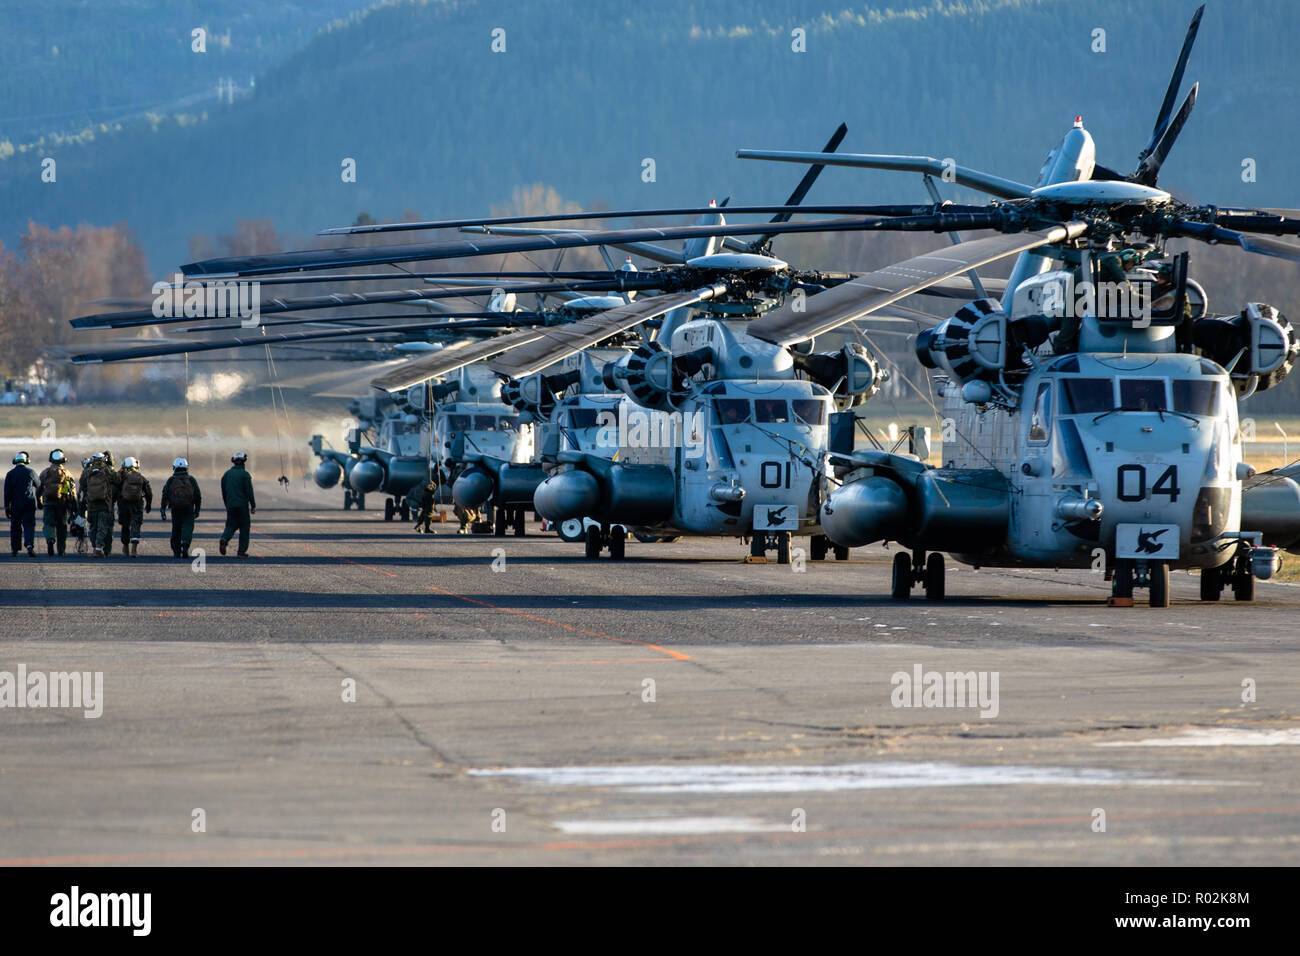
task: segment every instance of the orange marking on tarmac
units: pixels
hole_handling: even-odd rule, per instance
[[[689,655],[651,643],[632,639],[618,638],[599,632],[587,630],[539,616],[498,606],[430,585],[427,589],[461,601],[569,631],[617,643],[636,645],[648,648],[665,655],[671,661],[690,661]],[[301,544],[294,546],[395,579],[399,577],[397,574],[305,545]],[[273,536],[258,532],[260,536],[276,541]],[[574,663],[570,662],[558,662],[539,661],[526,663]]]
[[[685,661],[690,659],[688,655],[649,642],[639,641],[634,639],[618,638],[600,632],[590,631],[535,615],[498,606],[479,600],[467,597],[429,584],[427,589],[479,606],[557,627],[570,631],[618,643],[631,644],[649,648],[666,655],[672,660]]]
[[[391,845],[319,848],[313,847],[275,849],[164,851],[153,853],[120,853],[0,858],[0,866],[51,866],[128,864],[155,861],[177,862],[203,860],[310,859],[358,856],[405,856],[462,852],[473,853],[496,853],[526,850],[550,852],[639,849],[710,842],[768,842],[790,840],[821,842],[915,833],[1071,825],[1092,821],[1090,816],[1020,819],[962,824],[797,833],[722,833],[611,840],[552,840],[539,843],[506,842],[489,844]],[[1248,807],[1111,815],[1110,820],[1168,819],[1199,816],[1250,815],[1300,812],[1300,806]]]

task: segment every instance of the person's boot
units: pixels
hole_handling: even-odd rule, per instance
[[[134,557],[138,556],[138,548],[139,544],[138,541],[132,541],[130,547],[130,552],[133,558]]]
[[[35,557],[34,547],[30,545],[25,549],[29,557]]]
[[[226,539],[222,538],[219,541],[219,553],[224,557],[227,553],[227,549],[228,543]]]
[[[47,555],[54,555],[55,547],[55,543],[52,541],[47,541]]]
[[[104,549],[97,547],[94,550],[94,556],[97,558],[104,558],[105,554]]]

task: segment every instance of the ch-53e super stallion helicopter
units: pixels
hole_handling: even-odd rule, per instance
[[[1009,200],[991,207],[948,207],[938,212],[940,227],[998,228],[1012,235],[966,242],[907,263],[907,272],[945,272],[954,258],[975,266],[979,260],[1021,253],[1002,300],[976,299],[940,326],[919,334],[915,348],[923,366],[943,371],[943,413],[950,427],[942,467],[831,442],[843,486],[830,494],[822,510],[823,526],[833,541],[853,545],[893,539],[909,549],[894,556],[892,595],[903,600],[918,581],[932,600],[944,595],[943,550],[974,566],[1086,567],[1103,562],[1112,580],[1112,603],[1130,605],[1134,586],[1149,588],[1152,607],[1168,606],[1170,568],[1200,568],[1201,599],[1217,601],[1228,584],[1239,601],[1253,598],[1255,578],[1270,578],[1277,565],[1276,547],[1300,546],[1300,486],[1283,474],[1258,475],[1243,459],[1237,401],[1283,380],[1300,354],[1300,342],[1290,322],[1270,305],[1249,302],[1237,316],[1210,316],[1204,291],[1187,277],[1187,254],[1169,257],[1164,242],[1173,236],[1237,244],[1245,250],[1300,261],[1300,248],[1251,233],[1300,234],[1300,221],[1270,212],[1190,206],[1155,187],[1157,174],[1196,99],[1194,86],[1176,115],[1172,111],[1204,8],[1195,13],[1148,146],[1127,178],[1095,163],[1094,143],[1079,120],[1048,158],[1035,189],[959,167],[957,181]],[[899,267],[840,287],[810,301],[804,315],[780,309],[754,324],[750,333],[780,343],[799,341],[858,315],[901,281]],[[742,157],[938,172],[939,162],[922,157],[846,156],[744,151]]]

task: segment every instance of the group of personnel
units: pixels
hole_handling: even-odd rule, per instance
[[[34,558],[35,517],[41,512],[48,555],[65,555],[68,535],[87,538],[95,557],[104,558],[112,553],[115,511],[124,555],[136,558],[141,538],[143,517],[153,510],[154,492],[136,457],[126,457],[118,470],[110,451],[97,452],[83,461],[80,477],[74,479],[62,449],[54,449],[49,456],[49,466],[38,475],[31,466],[28,452],[17,453],[4,484],[4,511],[10,523],[11,555],[16,558],[23,547]],[[160,516],[164,521],[171,512],[171,551],[175,558],[189,558],[196,520],[200,515],[202,500],[199,484],[189,473],[187,459],[178,456],[172,464],[173,472],[162,487],[159,503]],[[247,453],[237,451],[221,480],[221,493],[228,517],[218,545],[223,556],[236,533],[239,538],[237,556],[247,559],[252,515],[257,511]]]

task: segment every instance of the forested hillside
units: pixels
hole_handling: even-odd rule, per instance
[[[842,119],[850,126],[844,150],[927,153],[1031,181],[1045,153],[1079,112],[1098,141],[1102,161],[1127,171],[1145,142],[1195,0],[950,0],[864,5],[811,0],[661,0],[653,2],[392,2],[324,30],[299,52],[261,75],[250,97],[181,121],[169,117],[94,136],[93,141],[17,152],[0,161],[0,237],[11,245],[30,219],[45,225],[128,223],[144,245],[152,272],[159,275],[185,259],[190,235],[227,233],[238,219],[268,217],[284,235],[350,222],[361,209],[389,219],[410,208],[432,215],[478,214],[528,183],[545,183],[570,202],[633,205],[697,202],[729,194],[737,201],[775,201],[797,177],[792,167],[735,160],[737,146],[815,148]],[[1300,206],[1300,186],[1292,176],[1300,129],[1292,118],[1300,101],[1290,50],[1300,30],[1300,6],[1289,0],[1211,1],[1187,78],[1202,81],[1199,104],[1163,175],[1162,184],[1204,201]],[[831,169],[811,197],[847,201],[924,200],[914,176]],[[157,71],[157,59],[139,58],[124,75],[124,84]],[[21,93],[11,77],[0,113],[21,112]],[[39,164],[46,154],[57,160],[57,183],[42,183]],[[342,182],[343,160],[356,160],[356,183]],[[792,51],[794,28],[806,30],[806,53]],[[1242,182],[1242,160],[1256,163],[1257,182]],[[504,29],[504,53],[491,51],[496,28]],[[643,182],[644,160],[654,159],[655,182]],[[1105,52],[1095,52],[1097,30],[1105,30]]]

